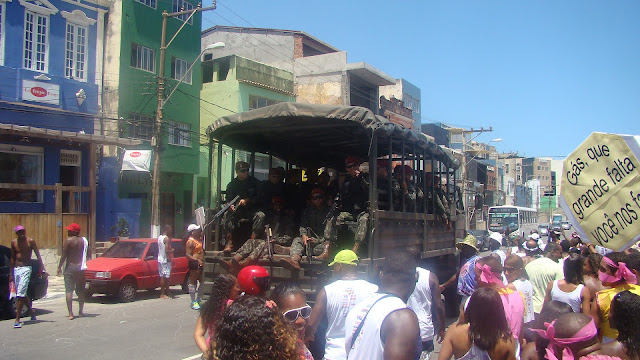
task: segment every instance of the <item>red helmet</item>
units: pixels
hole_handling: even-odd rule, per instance
[[[258,295],[266,292],[270,286],[270,275],[264,267],[260,266],[246,266],[238,274],[237,280],[241,290],[250,295]]]

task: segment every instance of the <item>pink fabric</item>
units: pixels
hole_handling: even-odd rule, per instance
[[[555,327],[554,329],[555,320],[551,323],[544,323],[548,330],[531,329],[544,338],[550,340],[550,342],[546,349],[546,358],[550,360],[557,360],[560,351],[562,351],[562,360],[570,360],[574,359],[573,352],[567,347],[570,345],[591,339],[598,335],[597,330],[593,318],[586,326],[581,329],[571,338],[556,338],[555,335]]]
[[[609,275],[600,271],[599,277],[602,282],[614,283],[619,281],[623,279],[628,283],[635,284],[637,279],[634,273],[625,266],[627,265],[623,262],[616,263],[607,257],[603,257],[606,264],[611,267],[617,269],[616,274],[614,275]]]
[[[524,320],[525,304],[522,296],[519,292],[515,291],[508,293],[506,291],[512,291],[509,289],[505,289],[505,291],[500,291],[499,292],[503,305],[507,322],[515,338],[520,338],[523,326]]]
[[[488,284],[495,284],[500,286],[501,287],[505,287],[505,286],[502,280],[499,276],[492,272],[492,271],[491,267],[485,264],[486,265],[480,265],[477,261],[475,265],[475,267],[481,271],[481,275],[480,280],[481,281]]]

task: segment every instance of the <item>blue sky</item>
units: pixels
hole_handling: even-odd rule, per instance
[[[264,27],[303,31],[347,52],[349,62],[366,62],[392,76],[406,79],[422,90],[422,122],[441,122],[466,128],[493,127],[493,132],[480,135],[476,140],[486,142],[497,137],[504,140],[495,144],[500,152],[516,152],[528,156],[567,156],[593,131],[632,134],[640,134],[640,14],[640,1],[394,1],[328,0],[324,1],[284,0],[272,1],[218,0],[218,9],[204,14],[203,28],[219,25]]]

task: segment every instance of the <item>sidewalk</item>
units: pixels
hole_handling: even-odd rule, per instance
[[[48,285],[47,294],[42,300],[48,300],[60,298],[65,298],[65,293],[64,280],[63,276],[59,276],[50,274],[48,278]]]

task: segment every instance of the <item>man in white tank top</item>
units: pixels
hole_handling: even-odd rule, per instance
[[[375,294],[356,305],[348,314],[345,323],[345,348],[348,360],[395,360],[416,359],[421,352],[420,329],[417,317],[413,311],[407,307],[406,302],[413,291],[418,278],[415,259],[408,251],[400,251],[391,254],[385,258],[380,275],[380,290]]]
[[[344,344],[345,324],[346,316],[354,306],[374,294],[378,290],[378,286],[358,278],[356,267],[359,257],[351,250],[342,250],[336,254],[334,261],[329,264],[333,269],[334,276],[339,279],[320,290],[317,296],[306,330],[307,338],[313,338],[318,326],[325,315],[328,321],[324,360],[345,360],[347,357]]]
[[[445,334],[444,317],[445,319],[444,306],[442,302],[438,277],[434,273],[417,266],[418,280],[414,290],[407,303],[410,308],[416,313],[419,322],[422,346],[421,360],[429,359],[430,355],[434,348],[433,343],[435,331],[434,322],[438,330],[436,340],[441,343]]]

